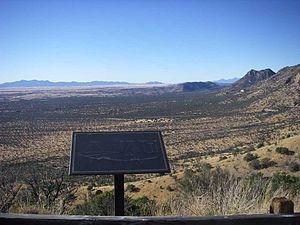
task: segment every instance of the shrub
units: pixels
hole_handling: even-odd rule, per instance
[[[172,186],[167,186],[166,190],[170,192],[174,191],[174,188],[170,187]]]
[[[258,156],[250,153],[247,153],[243,159],[248,162],[249,162],[258,158]]]
[[[252,146],[248,146],[246,149],[246,151],[254,151],[255,149],[255,147],[251,145]]]
[[[104,192],[101,190],[96,190],[95,195],[99,195]]]
[[[250,161],[249,166],[253,169],[257,170],[261,169],[259,160],[257,159],[253,159],[255,160]]]
[[[271,160],[269,159],[271,158],[264,158],[260,161],[257,159],[253,159],[255,160],[250,161],[249,166],[254,169],[257,170],[271,167],[277,164],[277,163]]]
[[[88,185],[87,188],[88,191],[92,191],[93,190],[93,186],[92,185]]]
[[[297,172],[300,171],[300,164],[296,163],[297,162],[292,162],[289,166],[289,171],[293,172]]]
[[[280,188],[280,187],[291,192],[294,196],[295,195],[300,193],[300,177],[296,177],[283,172],[275,174],[272,178],[272,186],[273,190]]]
[[[277,163],[273,161],[269,158],[263,158],[260,163],[261,169],[268,168],[273,166],[277,164]]]
[[[154,200],[150,200],[146,197],[145,196],[140,198],[134,199],[129,199],[128,197],[128,204],[126,208],[125,214],[128,216],[151,216],[155,214],[154,210],[156,207],[156,203]]]
[[[296,152],[292,151],[285,147],[277,147],[275,151],[280,154],[289,155],[294,155],[295,153]]]
[[[237,148],[233,148],[235,149],[231,149],[233,150],[231,151],[234,156],[237,156],[240,152],[241,154],[242,149]]]
[[[199,164],[197,170],[195,171],[199,172],[201,170],[210,170],[214,167],[210,164],[211,163],[203,162]],[[187,171],[189,171],[188,169]]]
[[[220,156],[219,158],[219,162],[220,161],[227,159],[227,156]]]
[[[170,201],[168,206],[173,215],[218,215],[260,212],[260,208],[262,203],[271,196],[272,197],[273,193],[269,193],[270,189],[270,179],[266,178],[261,175],[256,175],[249,178],[239,177],[232,174],[225,170],[218,168],[210,170],[204,168],[198,172],[191,172],[189,171],[185,173],[179,187],[180,195]]]
[[[81,205],[77,205],[75,208],[72,212],[72,214],[85,215],[101,215],[105,216],[114,214],[113,213],[114,207],[114,197],[113,192],[104,192],[100,194],[92,197],[91,199],[86,201],[82,204]]]
[[[262,143],[258,143],[257,148],[262,148],[264,145],[264,143],[260,142]]]
[[[132,184],[128,184],[126,190],[130,192],[139,192],[140,190],[141,189]]]
[[[98,195],[94,196],[89,200],[80,205],[77,205],[71,214],[88,215],[110,216],[114,214],[114,195],[112,191],[108,192],[104,192]],[[125,216],[150,216],[154,214],[153,209],[155,209],[156,204],[154,200],[150,200],[146,197],[136,199],[132,199],[125,195],[125,200],[124,204],[125,210]]]
[[[300,178],[283,173],[277,174],[272,177],[264,177],[262,173],[258,173],[248,177],[240,177],[219,168],[211,169],[202,168],[195,172],[190,170],[186,171],[177,188],[179,189],[179,194],[164,205],[162,206],[162,210],[165,215],[213,215],[244,214],[251,214],[260,213],[266,210],[272,198],[276,196],[289,196],[290,199],[297,201],[300,191]]]

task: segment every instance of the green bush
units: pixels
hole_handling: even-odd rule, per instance
[[[291,193],[295,195],[300,193],[300,177],[296,177],[283,172],[275,174],[272,178],[272,187],[274,191],[280,187],[291,192]]]
[[[259,157],[255,154],[256,155],[249,153],[247,153],[243,159],[248,162],[249,162],[258,158]]]
[[[89,200],[80,205],[77,205],[73,211],[72,214],[83,215],[99,215],[104,216],[113,215],[114,209],[114,197],[113,192],[103,192],[98,195],[94,196]]]
[[[110,216],[114,215],[114,195],[112,191],[110,192],[104,192],[94,196],[89,200],[85,201],[82,205],[77,205],[71,213],[79,215],[91,215],[106,216]],[[155,209],[156,204],[154,200],[150,200],[146,197],[135,199],[130,198],[126,195],[124,204],[125,210],[125,216],[150,216],[154,214],[153,210]]]
[[[280,154],[289,155],[294,155],[295,153],[296,152],[292,151],[285,147],[277,147],[275,151]]]
[[[153,216],[155,212],[154,211],[155,207],[156,209],[156,203],[154,200],[150,200],[146,197],[145,196],[140,198],[134,199],[127,198],[128,200],[127,206],[125,208],[125,214],[128,216]]]

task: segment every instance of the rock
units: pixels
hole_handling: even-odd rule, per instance
[[[270,207],[270,213],[275,214],[294,214],[294,205],[293,201],[290,200],[284,197],[276,197],[272,199]]]

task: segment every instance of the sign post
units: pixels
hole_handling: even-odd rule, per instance
[[[114,177],[114,184],[115,202],[115,216],[124,216],[124,174],[115,174]]]
[[[124,174],[160,173],[169,173],[170,169],[161,133],[158,131],[136,131],[134,132],[73,132],[70,165],[70,175],[114,175],[115,207],[115,216],[124,216]]]

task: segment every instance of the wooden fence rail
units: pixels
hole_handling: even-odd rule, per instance
[[[71,225],[140,225],[300,225],[300,213],[289,215],[276,215],[272,214],[260,215],[250,215],[228,216],[193,217],[183,217],[179,216],[171,217],[132,217],[124,216],[126,217],[88,216],[65,216],[43,215],[9,214],[0,214],[0,225]]]

